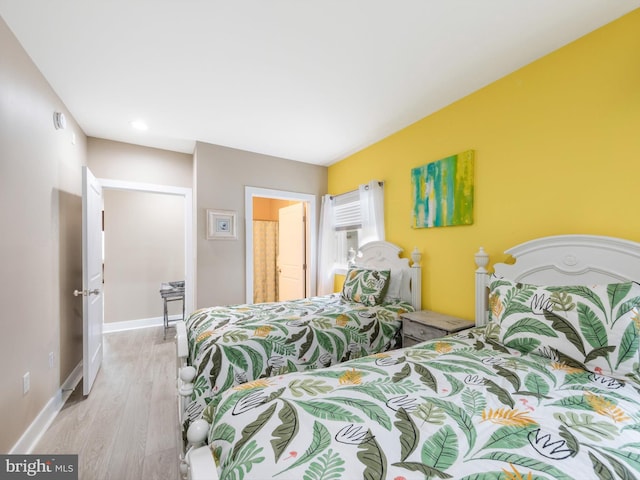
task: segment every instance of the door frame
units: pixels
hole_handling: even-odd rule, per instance
[[[245,186],[245,232],[246,242],[245,265],[246,269],[245,274],[246,284],[245,291],[246,303],[253,303],[253,291],[254,287],[253,270],[253,198],[255,197],[304,202],[308,204],[307,214],[309,218],[307,220],[309,232],[309,272],[310,286],[309,291],[310,296],[314,296],[316,291],[316,269],[317,265],[316,242],[316,196],[311,194]]]
[[[192,188],[151,184],[99,178],[98,180],[102,185],[103,189],[109,189],[173,195],[184,197],[184,216],[185,220],[184,231],[184,254],[185,276],[185,316],[194,311],[195,299],[195,264],[193,252],[194,247],[193,218]]]

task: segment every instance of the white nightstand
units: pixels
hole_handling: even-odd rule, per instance
[[[411,346],[424,341],[445,336],[457,332],[474,327],[474,323],[460,318],[427,310],[420,310],[422,311],[409,312],[400,315],[403,322],[403,347]]]

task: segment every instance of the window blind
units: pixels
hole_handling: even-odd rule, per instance
[[[334,197],[335,230],[338,231],[358,229],[362,227],[362,220],[360,204],[359,192],[357,189],[338,196]]]

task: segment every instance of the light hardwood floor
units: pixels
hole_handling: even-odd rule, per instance
[[[178,480],[178,443],[175,346],[173,333],[169,331],[164,341],[162,326],[105,334],[103,363],[89,396],[83,399],[81,382],[33,451],[39,454],[79,454],[79,480],[112,480]]]

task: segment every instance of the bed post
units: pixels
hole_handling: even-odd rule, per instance
[[[412,256],[413,262],[411,266],[411,302],[416,310],[422,310],[421,291],[421,278],[422,276],[420,260],[421,260],[421,256],[416,259],[415,252]]]
[[[196,480],[217,480],[218,478],[215,461],[213,459],[211,450],[205,445],[210,425],[203,419],[197,419],[188,428],[187,433],[188,449],[180,463],[180,472],[183,479]]]
[[[187,364],[188,350],[188,340],[185,321],[180,320],[175,323],[176,331],[176,345],[177,361],[177,365],[178,371]]]
[[[476,326],[483,326],[487,323],[488,309],[488,296],[487,292],[488,282],[488,271],[486,267],[489,261],[489,256],[481,246],[479,250],[475,255],[475,262],[478,268],[475,271],[475,322]]]
[[[186,478],[189,480],[218,480],[219,478],[217,471],[217,467],[210,449],[207,445],[202,447],[196,448],[189,451],[186,456],[186,461],[180,473],[186,473]]]

